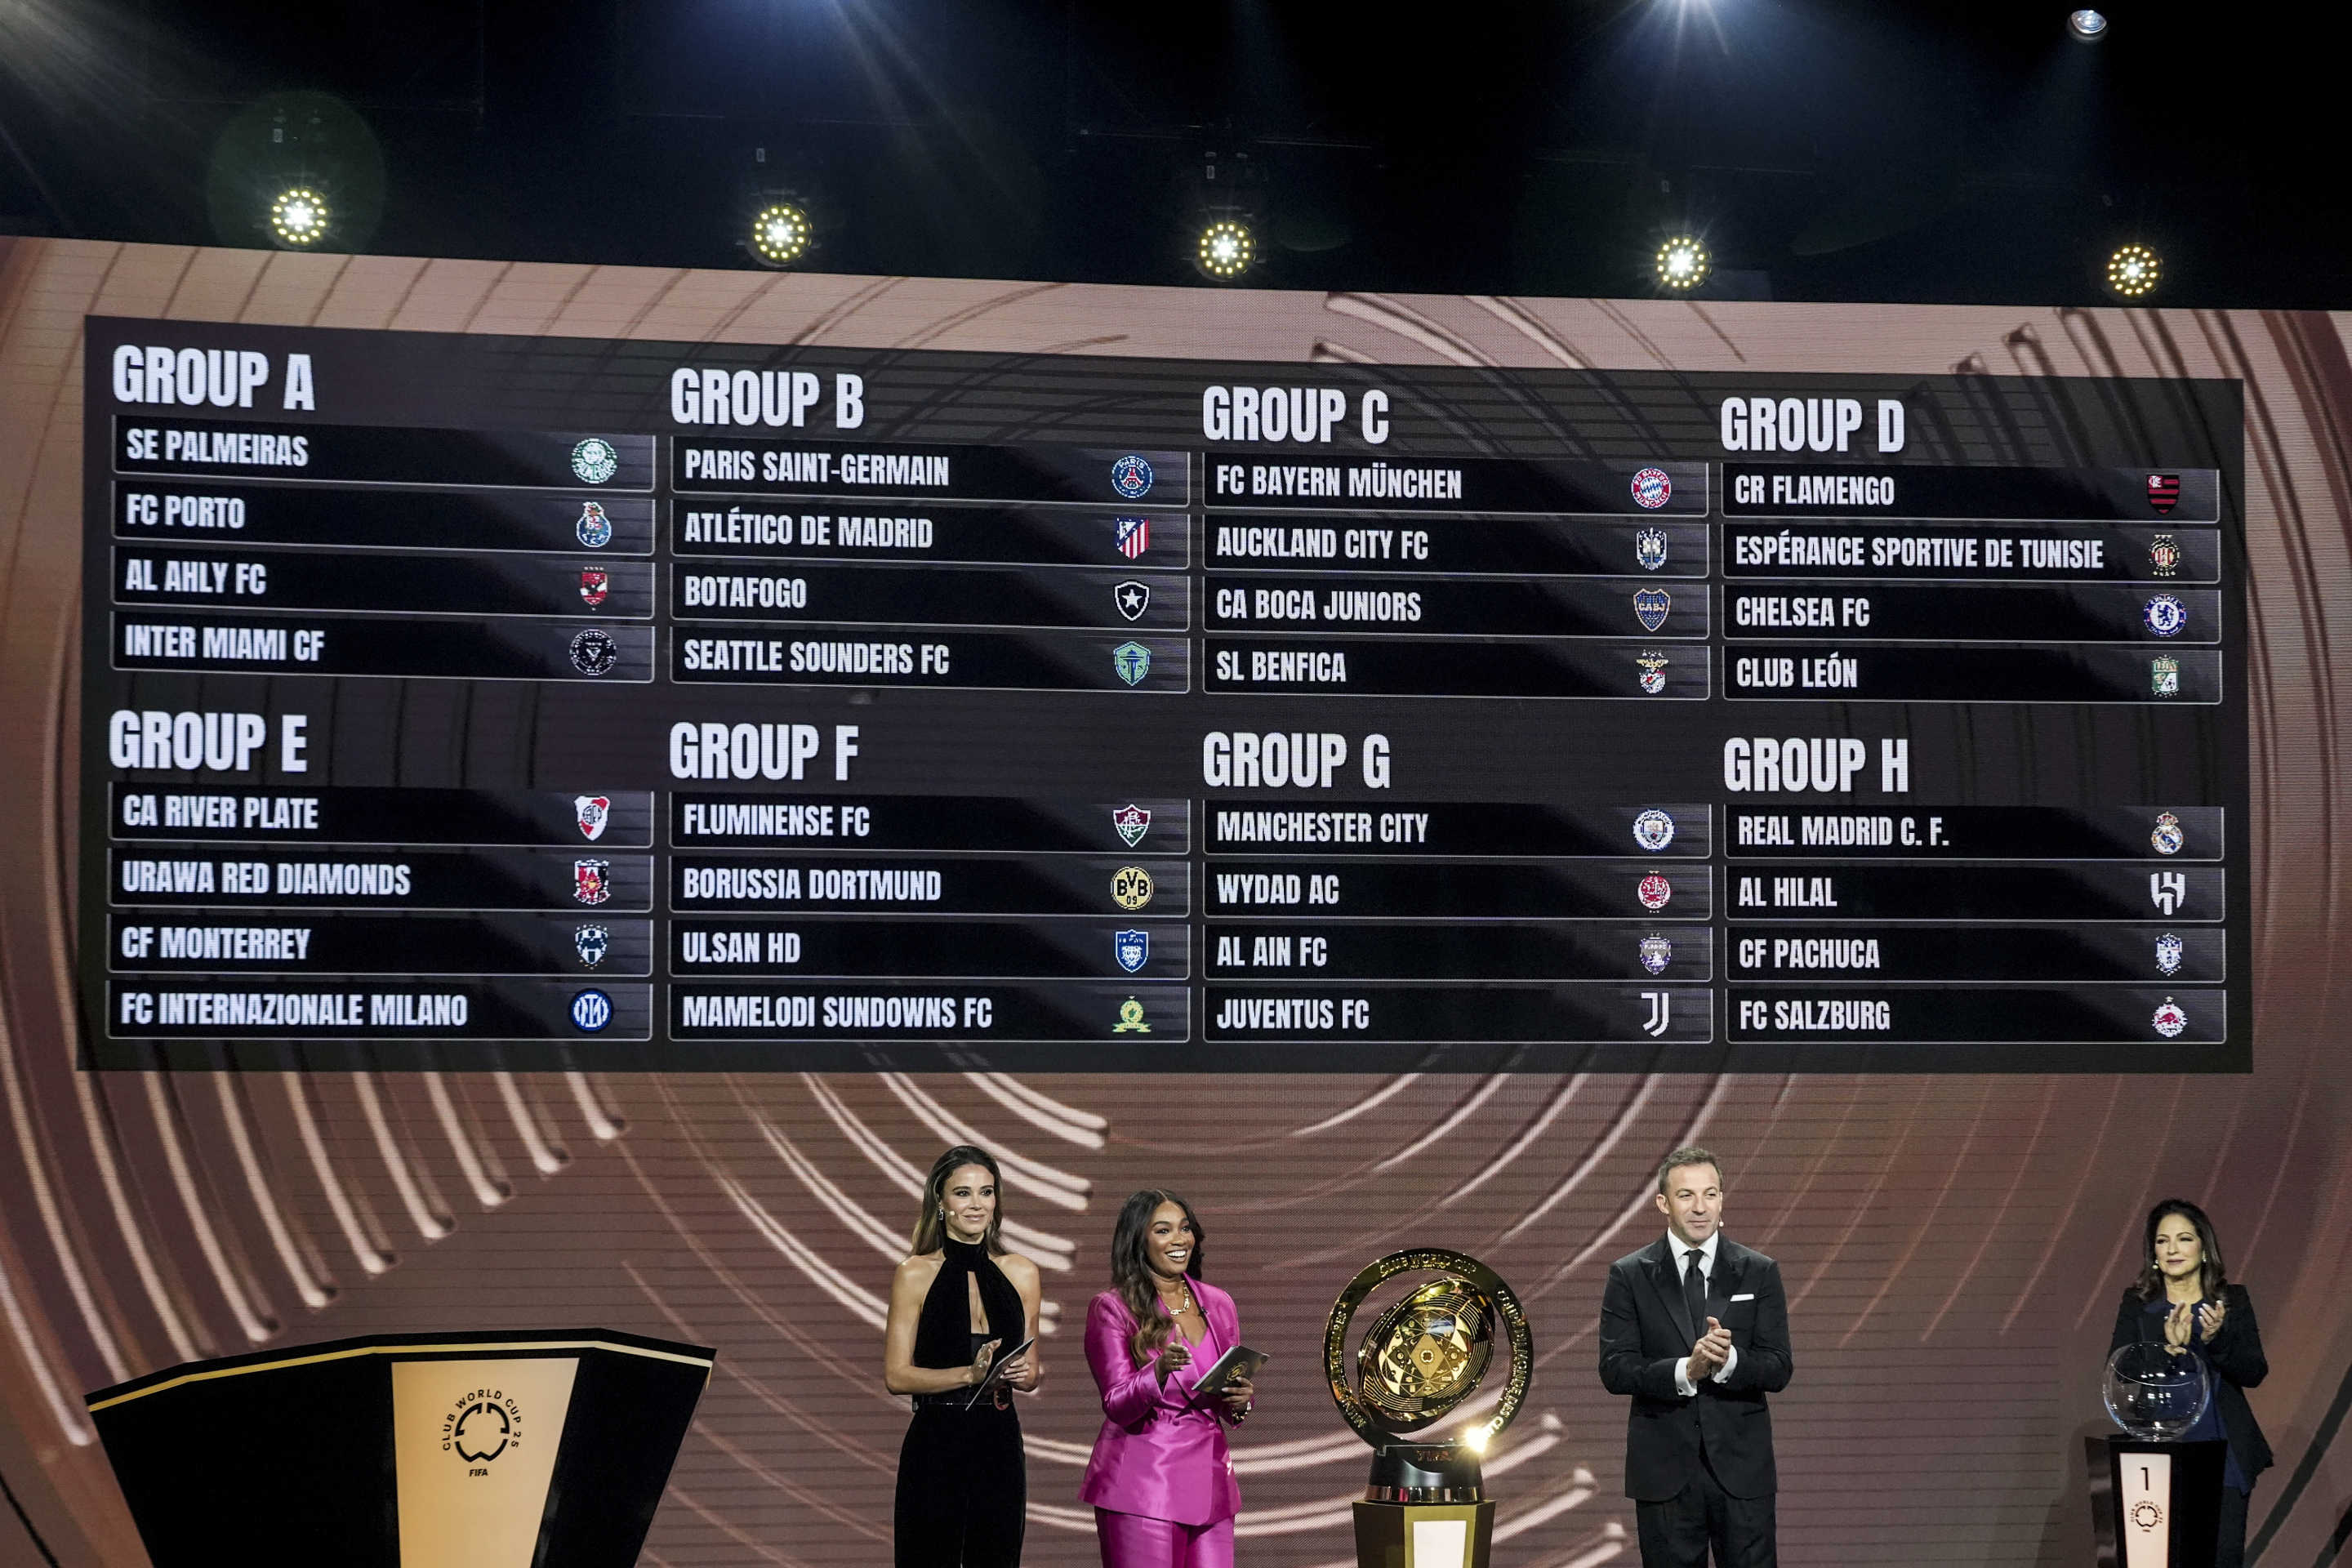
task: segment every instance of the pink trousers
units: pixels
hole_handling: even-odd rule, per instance
[[[1104,1568],[1234,1568],[1234,1521],[1230,1518],[1213,1524],[1194,1526],[1097,1508],[1095,1512]]]

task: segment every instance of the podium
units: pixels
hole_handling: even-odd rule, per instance
[[[628,1568],[635,1563],[716,1356],[712,1350],[603,1330],[395,1335],[339,1341],[175,1366],[88,1394],[86,1401],[154,1568],[200,1568],[245,1557],[374,1568]]]
[[[2227,1445],[2222,1441],[2162,1442],[2116,1436],[2105,1439],[2108,1461],[2107,1521],[2114,1532],[2116,1568],[2213,1568]]]

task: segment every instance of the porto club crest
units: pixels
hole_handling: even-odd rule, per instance
[[[1654,467],[1644,467],[1633,477],[1631,487],[1632,497],[1635,503],[1645,510],[1657,510],[1665,506],[1671,498],[1672,485],[1669,477],[1663,469]]]
[[[1118,495],[1129,500],[1139,500],[1150,490],[1156,476],[1150,462],[1139,454],[1130,453],[1120,458],[1112,465],[1110,476],[1112,486]]]
[[[592,500],[584,501],[579,519],[575,522],[575,535],[583,546],[592,549],[603,549],[614,537],[614,527],[601,504]]]

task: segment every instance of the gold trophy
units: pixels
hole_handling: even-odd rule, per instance
[[[1483,1493],[1480,1456],[1522,1407],[1533,1372],[1531,1340],[1523,1309],[1507,1286],[1484,1263],[1448,1249],[1413,1248],[1390,1254],[1361,1270],[1341,1291],[1328,1320],[1324,1361],[1333,1397],[1345,1419],[1375,1449],[1367,1493],[1353,1508],[1359,1568],[1487,1568],[1495,1506]],[[1476,1394],[1489,1371],[1498,1331],[1508,1348],[1509,1370],[1487,1417],[1441,1435],[1435,1430]],[[1401,1275],[1428,1275],[1379,1313],[1356,1347],[1349,1373],[1350,1328],[1358,1310],[1376,1288]]]

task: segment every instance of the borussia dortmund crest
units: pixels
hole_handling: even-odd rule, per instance
[[[1123,909],[1129,910],[1139,910],[1150,903],[1154,891],[1153,879],[1146,868],[1137,866],[1129,866],[1118,868],[1112,879],[1111,892],[1114,902]]]

